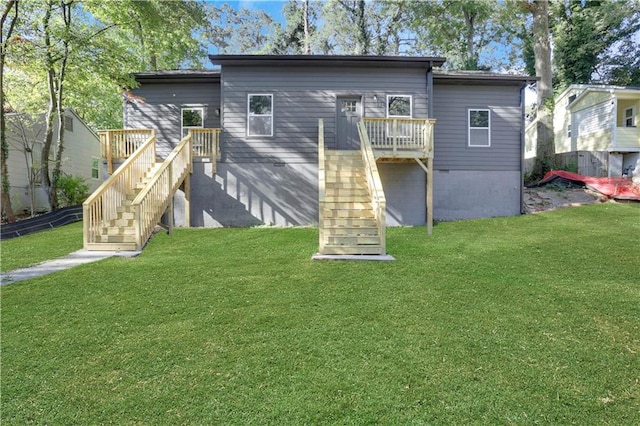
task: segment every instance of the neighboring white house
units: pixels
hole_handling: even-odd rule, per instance
[[[9,155],[7,165],[9,175],[10,193],[13,211],[17,214],[30,209],[32,202],[35,211],[45,211],[49,208],[47,194],[41,184],[40,172],[41,168],[41,154],[45,129],[45,118],[44,113],[33,117],[24,114],[10,113],[6,115],[7,131],[6,135],[9,148]],[[94,191],[103,181],[103,173],[100,160],[100,142],[98,137],[72,109],[68,108],[65,111],[65,124],[63,160],[62,170],[65,174],[82,176],[90,187],[89,192]],[[55,145],[52,149],[51,159],[55,158]],[[55,120],[54,139],[57,132],[57,120]],[[33,186],[33,193],[29,188]]]
[[[636,182],[640,177],[640,102],[640,88],[636,87],[597,85],[572,85],[555,98],[554,118],[555,152],[574,162],[578,173],[593,176],[611,176],[633,175]],[[526,128],[526,138],[525,155],[526,159],[535,157],[535,121]]]

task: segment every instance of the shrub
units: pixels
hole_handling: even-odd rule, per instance
[[[88,196],[88,192],[90,187],[82,176],[62,174],[58,179],[57,184],[57,189],[58,199],[61,207],[76,205],[81,204]]]

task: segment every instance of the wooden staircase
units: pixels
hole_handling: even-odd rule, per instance
[[[136,148],[123,163],[83,204],[83,223],[84,249],[89,250],[126,251],[141,250],[153,233],[165,212],[169,213],[169,231],[173,225],[173,196],[183,183],[188,187],[189,176],[192,171],[193,137],[191,133],[184,137],[166,158],[161,163],[156,160],[156,133],[150,130],[148,139]]]
[[[100,233],[97,237],[97,243],[100,243],[103,250],[136,250],[135,208],[133,202],[136,197],[148,184],[162,165],[161,161],[152,165],[135,185],[127,193],[120,206],[116,208],[117,215],[115,219],[111,219],[106,225],[101,228]]]
[[[321,254],[330,255],[348,255],[352,254],[367,255],[380,255],[385,254],[383,238],[380,234],[373,207],[371,203],[371,195],[365,172],[361,151],[325,150],[325,198],[321,208]]]

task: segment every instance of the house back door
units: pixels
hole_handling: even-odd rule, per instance
[[[337,149],[344,150],[356,150],[360,149],[360,142],[357,127],[358,120],[361,118],[362,102],[360,97],[349,96],[351,97],[337,97],[337,142],[336,140]]]

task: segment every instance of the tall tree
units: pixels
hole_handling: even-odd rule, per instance
[[[243,8],[237,10],[225,3],[219,7],[208,5],[207,12],[209,23],[206,33],[209,42],[215,46],[220,53],[250,54],[271,52],[274,48],[270,42],[270,29],[274,27],[282,31],[280,24],[275,22],[264,10]]]
[[[7,54],[8,45],[13,33],[18,17],[19,5],[17,0],[9,0],[5,5],[0,22],[0,122],[0,150],[1,166],[2,170],[1,175],[2,182],[1,187],[1,192],[2,214],[9,222],[13,222],[15,219],[11,204],[9,175],[8,174],[7,163],[9,152],[6,135],[4,80],[5,61]]]
[[[309,0],[291,0],[283,6],[283,14],[285,18],[285,24],[276,26],[272,36],[269,49],[270,53],[279,54],[311,54],[313,49],[312,45],[315,38],[316,26],[315,22],[318,12],[318,2],[309,3]]]
[[[615,53],[610,51],[611,47],[615,45],[620,46],[630,42],[631,38],[640,28],[640,2],[624,0],[609,0],[605,1],[589,0],[568,0],[553,3],[553,14],[555,18],[552,27],[554,45],[555,85],[560,90],[572,84],[585,84],[594,81],[594,77],[598,78],[597,70],[608,67],[610,61],[618,62]]]
[[[513,34],[513,28],[518,20],[504,3],[499,3],[493,0],[442,0],[423,2],[411,2],[409,6],[412,18],[410,27],[417,37],[416,52],[434,55],[439,55],[447,57],[447,66],[456,69],[466,69],[473,70],[494,68],[503,65],[498,63],[482,63],[481,54],[489,49],[491,44],[500,45],[501,51],[510,50],[512,45],[510,38]]]
[[[536,75],[539,79],[537,86],[537,132],[538,136],[536,152],[536,157],[531,175],[535,178],[540,178],[553,167],[555,154],[553,123],[553,98],[551,52],[551,35],[549,25],[549,4],[547,0],[530,0],[521,2],[522,7],[531,13],[533,20],[532,26],[533,48],[535,59],[535,67]]]

